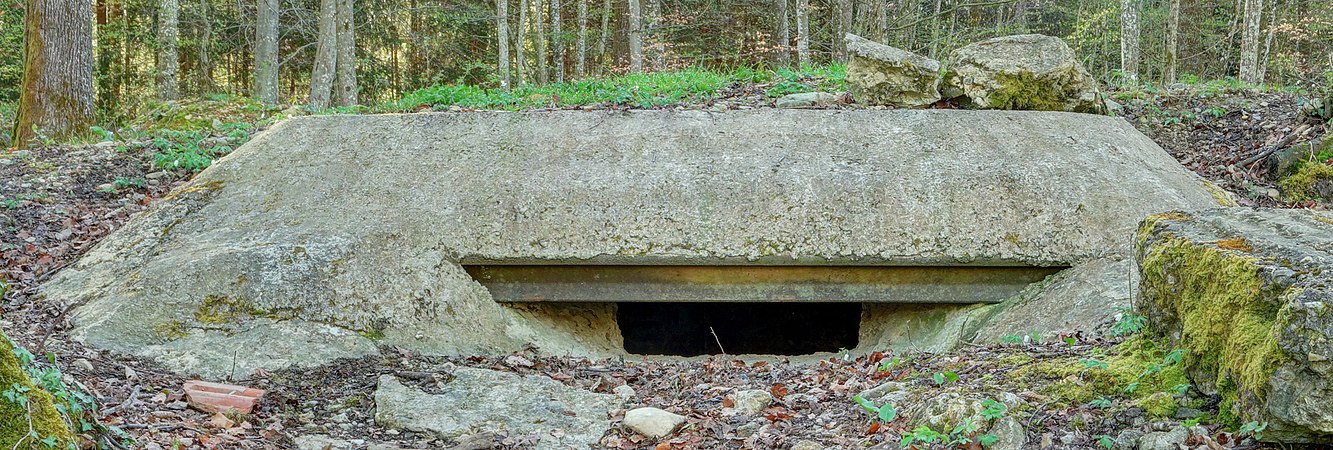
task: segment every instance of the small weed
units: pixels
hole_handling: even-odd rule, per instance
[[[982,403],[983,409],[980,414],[984,418],[990,420],[997,420],[1005,416],[1009,408],[1003,403],[990,399],[985,399]]]
[[[1115,440],[1108,435],[1097,435],[1093,437],[1095,438],[1099,446],[1105,449],[1112,449],[1115,445]]]
[[[1102,361],[1097,359],[1089,358],[1079,360],[1085,369],[1106,369],[1110,366],[1104,361]]]
[[[853,401],[863,408],[871,417],[871,421],[877,421],[881,423],[885,423],[892,422],[897,416],[897,412],[893,405],[887,403],[877,406],[872,402],[860,396],[854,396]]]
[[[959,376],[956,372],[950,371],[944,371],[932,375],[932,378],[937,385],[943,385],[947,383],[953,383],[959,381]]]
[[[1113,325],[1110,331],[1110,336],[1124,336],[1134,334],[1139,332],[1146,328],[1146,317],[1137,314],[1131,309],[1125,307],[1118,316],[1117,322]]]
[[[1105,409],[1110,408],[1112,404],[1112,400],[1106,397],[1100,397],[1089,402],[1089,406],[1095,408],[1101,409]]]
[[[1238,434],[1248,436],[1256,440],[1263,440],[1263,432],[1267,427],[1267,422],[1252,421],[1243,424],[1237,432]]]

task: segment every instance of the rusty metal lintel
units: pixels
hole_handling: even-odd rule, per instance
[[[846,302],[869,303],[995,303],[1017,294],[1025,287],[1059,271],[1061,267],[847,266],[619,265],[465,265],[464,269],[477,281],[487,288],[496,302]]]

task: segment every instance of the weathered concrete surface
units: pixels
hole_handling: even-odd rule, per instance
[[[1050,277],[1042,283],[1035,283],[1022,293],[1004,302],[980,309],[973,321],[978,326],[968,339],[982,343],[999,343],[1007,336],[1030,336],[1034,331],[1047,338],[1078,332],[1097,334],[1108,329],[1118,315],[1131,308],[1138,285],[1136,267],[1132,258],[1103,258],[1089,261]]]
[[[1129,237],[1142,216],[1160,211],[1198,209],[1217,204],[1202,181],[1121,119],[1068,113],[981,111],[871,111],[761,110],[729,113],[650,111],[606,114],[579,112],[488,113],[299,117],[276,125],[197,176],[194,181],[131,222],[45,285],[47,300],[73,303],[74,336],[97,347],[153,358],[174,370],[217,378],[231,373],[236,342],[246,345],[233,372],[241,378],[260,368],[302,367],[372,351],[373,344],[396,345],[430,354],[505,353],[532,342],[556,354],[606,355],[619,353],[613,308],[593,307],[575,316],[540,308],[517,310],[499,305],[458,265],[462,261],[673,264],[818,264],[1067,265],[1129,251]],[[310,344],[299,349],[277,340],[245,338],[295,333],[298,328]],[[561,334],[592,327],[596,336]]]
[[[984,109],[1045,110],[1102,113],[1106,107],[1098,87],[1098,81],[1090,75],[1068,45],[1057,37],[1033,34],[998,37],[967,45],[951,52],[941,89],[944,99],[960,99],[965,106]]]
[[[450,440],[478,433],[491,433],[515,435],[534,435],[540,437],[534,449],[587,449],[598,445],[601,438],[612,426],[607,413],[620,404],[614,395],[595,393],[567,386],[541,375],[524,376],[507,372],[461,367],[454,370],[451,378],[435,394],[405,385],[392,375],[381,375],[375,394],[376,422],[382,426],[432,434]]]
[[[849,33],[845,37],[849,58],[846,70],[846,85],[854,100],[859,104],[903,107],[919,107],[928,106],[940,100],[940,62],[907,51],[865,39]]]
[[[1147,218],[1140,233],[1137,256],[1142,276],[1142,295],[1135,301],[1153,331],[1188,351],[1184,360],[1187,372],[1198,389],[1222,395],[1219,418],[1231,422],[1266,421],[1265,439],[1283,442],[1333,443],[1333,303],[1333,214],[1321,211],[1229,208],[1189,213],[1168,213]]]

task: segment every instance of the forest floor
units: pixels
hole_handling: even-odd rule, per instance
[[[232,119],[210,119],[202,112],[156,118],[159,122],[188,124],[186,131],[140,134],[114,141],[76,145],[51,145],[0,154],[0,280],[8,280],[0,326],[15,341],[39,355],[51,354],[66,377],[89,391],[101,405],[100,420],[128,432],[142,449],[220,448],[292,448],[297,436],[321,434],[343,439],[355,448],[438,448],[453,444],[425,435],[384,430],[373,425],[373,394],[378,374],[443,371],[452,366],[469,366],[547,375],[566,384],[605,393],[622,384],[635,389],[634,403],[661,407],[688,416],[688,426],[658,448],[787,448],[804,439],[829,447],[894,448],[908,428],[905,419],[879,426],[850,397],[886,381],[899,381],[915,390],[1022,399],[1009,413],[1025,426],[1029,444],[1055,448],[1101,448],[1125,430],[1153,431],[1200,408],[1209,438],[1189,438],[1188,447],[1232,448],[1238,443],[1216,423],[1216,405],[1194,391],[1128,393],[1108,386],[1079,366],[1118,354],[1115,341],[1075,336],[992,346],[970,346],[945,355],[832,356],[820,361],[747,363],[723,357],[687,361],[593,361],[525,354],[518,358],[431,359],[395,348],[383,348],[384,357],[347,361],[322,369],[258,374],[248,383],[269,393],[255,414],[221,420],[190,408],[181,400],[184,378],[156,368],[153,364],[93,349],[70,339],[68,312],[35,299],[38,285],[189,177],[201,164],[195,157],[221,155],[263,126],[274,112],[245,106],[230,112]],[[1281,201],[1270,173],[1236,165],[1307,124],[1297,111],[1298,96],[1279,92],[1190,89],[1155,93],[1118,92],[1125,107],[1119,114],[1171,152],[1181,163],[1236,194],[1242,204],[1276,207],[1322,207]],[[657,108],[738,109],[772,107],[774,84],[733,86],[713,99]],[[757,416],[725,415],[723,405],[736,389],[765,389],[775,396],[774,404]],[[653,448],[653,443],[629,432],[614,431],[602,440],[608,448]],[[533,436],[494,436],[496,448],[529,448]],[[1287,145],[1305,145],[1326,133],[1325,124],[1315,124]],[[566,108],[605,109],[622,107],[604,104]],[[1070,385],[1085,392],[1069,395]]]

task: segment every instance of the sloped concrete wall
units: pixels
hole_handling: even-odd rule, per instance
[[[301,117],[279,123],[196,177],[194,181],[117,232],[43,288],[48,300],[74,303],[75,336],[99,347],[155,358],[173,369],[214,377],[227,375],[235,357],[239,377],[256,367],[304,366],[374,352],[376,344],[393,344],[428,353],[505,353],[533,340],[554,353],[609,354],[619,350],[611,306],[595,306],[576,316],[535,307],[519,311],[498,305],[461,269],[460,262],[727,264],[1069,265],[1127,251],[1132,230],[1147,213],[1217,206],[1204,182],[1120,119],[1083,114],[985,111],[816,111],[758,110],[722,113],[694,111],[480,113]],[[586,335],[566,336],[562,330],[586,330]]]

